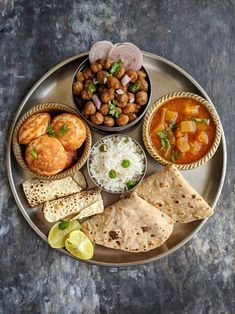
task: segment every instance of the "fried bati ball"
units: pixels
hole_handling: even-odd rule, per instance
[[[30,170],[31,170],[39,175],[43,175],[48,176],[54,175],[60,172],[65,168],[67,161],[67,155],[63,146],[59,140],[54,137],[51,137],[47,135],[44,135],[30,142],[27,146],[25,156],[27,164]]]
[[[86,138],[86,128],[84,123],[80,118],[73,114],[65,113],[63,113],[53,118],[51,125],[54,131],[57,135],[57,137],[67,151],[72,151],[77,149],[81,147]]]
[[[19,131],[18,138],[19,136],[19,143],[27,145],[28,144],[33,140],[41,136],[41,135],[45,135],[47,131],[48,124],[51,120],[50,114],[46,113],[37,113],[26,120],[21,127]]]
[[[74,165],[75,162],[77,157],[77,150],[72,150],[74,151],[65,151],[67,156],[67,161],[65,167],[65,169],[67,169]]]

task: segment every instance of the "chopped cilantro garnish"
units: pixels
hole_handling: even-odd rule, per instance
[[[48,122],[47,131],[48,135],[54,137],[55,135],[55,133],[50,123],[51,122]]]
[[[66,134],[67,133],[69,129],[68,130],[68,125],[66,122],[65,124],[61,126],[58,132],[58,136],[62,136]]]
[[[30,152],[32,157],[35,158],[37,158],[38,154],[36,150],[33,150]]]

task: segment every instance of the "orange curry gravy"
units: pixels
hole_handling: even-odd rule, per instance
[[[213,142],[215,134],[215,127],[210,114],[205,107],[195,100],[188,98],[178,98],[169,101],[162,106],[155,112],[150,125],[150,135],[153,146],[163,158],[171,162],[181,164],[191,163],[200,159],[208,152]]]

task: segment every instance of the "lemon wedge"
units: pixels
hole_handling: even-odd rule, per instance
[[[73,230],[66,239],[65,242],[65,246],[68,251],[73,255],[81,259],[91,259],[94,253],[94,248],[92,243],[89,239],[82,231],[78,230]]]
[[[56,248],[61,248],[65,246],[65,240],[67,236],[71,231],[80,229],[80,225],[77,220],[72,220],[74,221],[65,221],[56,223],[51,229],[48,236],[48,241],[51,247]]]

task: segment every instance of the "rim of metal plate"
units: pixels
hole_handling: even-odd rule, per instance
[[[52,68],[39,79],[32,87],[23,99],[16,113],[10,129],[8,140],[7,153],[7,171],[9,183],[15,200],[22,214],[28,223],[33,229],[43,240],[47,242],[47,238],[33,223],[27,214],[19,199],[16,189],[14,184],[13,177],[11,166],[11,145],[12,137],[15,125],[19,117],[20,112],[27,102],[31,95],[40,85],[44,80],[60,68],[77,59],[85,57],[89,54],[86,52],[74,56],[69,58],[58,64]],[[200,230],[207,220],[208,219],[204,219],[195,229],[195,230],[182,241],[168,251],[142,261],[131,262],[119,264],[120,263],[108,263],[95,261],[91,260],[86,261],[78,260],[90,264],[102,266],[117,267],[121,268],[130,266],[141,265],[158,260],[172,253],[181,247],[185,244]],[[211,100],[207,94],[197,81],[183,69],[174,63],[160,56],[144,51],[143,50],[143,55],[154,59],[167,64],[175,69],[187,78],[201,93],[209,102],[213,104]],[[215,198],[211,208],[215,207],[217,203],[222,190],[225,177],[226,173],[227,161],[227,155],[226,142],[223,127],[222,128],[222,136],[221,138],[223,150],[223,160],[222,175],[220,179],[219,187]],[[59,249],[62,253],[67,255],[73,257],[70,253],[65,250]]]

